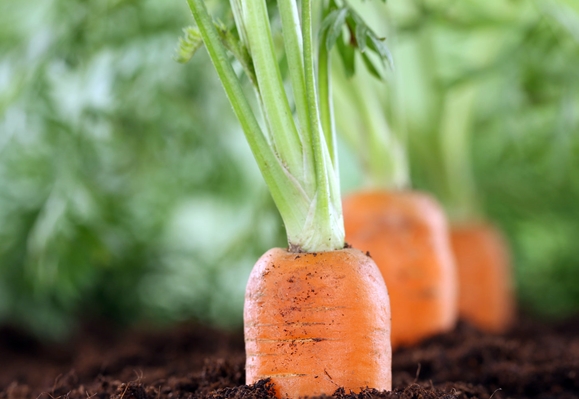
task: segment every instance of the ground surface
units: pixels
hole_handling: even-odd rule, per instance
[[[185,326],[169,331],[128,332],[120,333],[94,325],[86,328],[77,338],[66,345],[44,346],[9,329],[0,329],[0,399],[176,399],[215,398],[270,398],[265,382],[244,387],[244,363],[243,340],[241,334],[219,332],[194,326]],[[334,398],[413,398],[417,399],[452,398],[579,398],[579,317],[564,324],[553,326],[523,320],[506,336],[495,336],[484,334],[462,323],[450,334],[433,338],[416,348],[396,350],[393,357],[393,392],[385,393],[368,390],[358,395],[336,392]]]

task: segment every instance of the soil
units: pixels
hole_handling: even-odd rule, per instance
[[[84,328],[75,339],[65,345],[44,345],[12,329],[0,329],[0,399],[131,399],[272,398],[270,386],[266,380],[245,387],[243,337],[240,332],[227,333],[188,324],[169,331],[140,330],[120,332],[96,323]],[[465,323],[460,323],[452,333],[435,337],[417,347],[398,349],[393,356],[393,392],[367,390],[355,395],[338,389],[333,398],[395,398],[399,399],[472,398],[488,399],[515,398],[579,398],[579,317],[563,324],[549,325],[522,319],[511,332],[503,336],[483,334]]]

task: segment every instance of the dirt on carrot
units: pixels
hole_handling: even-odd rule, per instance
[[[414,344],[429,336],[452,329],[456,321],[457,313],[456,299],[457,291],[456,273],[449,242],[446,220],[443,212],[436,202],[428,195],[412,191],[370,191],[351,194],[343,200],[343,209],[347,241],[354,247],[369,252],[381,271],[389,291],[392,315],[392,347]]]
[[[461,317],[482,329],[491,332],[505,332],[512,324],[515,311],[515,302],[512,284],[512,273],[509,253],[506,241],[495,227],[488,223],[473,223],[456,225],[451,227],[451,242],[456,261],[460,291],[459,296],[459,313]]]
[[[357,392],[365,386],[387,391],[391,389],[390,315],[388,295],[379,271],[371,259],[358,250],[352,249],[315,253],[293,253],[277,248],[269,251],[258,261],[250,276],[247,287],[244,313],[245,335],[247,360],[246,365],[247,383],[252,384],[263,379],[271,379],[279,397],[330,394],[340,387]]]

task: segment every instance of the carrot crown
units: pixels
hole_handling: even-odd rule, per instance
[[[230,0],[235,27],[229,30],[221,23],[215,23],[207,11],[203,0],[187,0],[197,26],[189,29],[186,39],[182,41],[180,58],[185,58],[204,43],[272,196],[285,224],[290,250],[296,252],[329,251],[344,248],[344,229],[341,205],[335,133],[331,97],[329,66],[329,51],[342,32],[349,7],[344,0],[316,0],[314,4],[323,6],[324,21],[319,35],[314,35],[313,0],[302,0],[300,10],[297,0],[277,0],[278,4],[293,104],[291,105],[278,61],[265,0]],[[233,67],[229,52],[235,56],[253,85],[264,122],[260,125]],[[314,37],[321,39],[319,46],[314,43]],[[295,107],[295,118],[291,106]]]

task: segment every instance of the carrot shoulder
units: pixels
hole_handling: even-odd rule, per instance
[[[486,331],[498,333],[506,331],[513,321],[515,310],[515,302],[512,284],[510,257],[506,242],[498,230],[489,223],[471,223],[452,226],[451,231],[451,241],[457,265],[459,283],[461,288],[459,296],[459,312],[460,316],[474,325]]]
[[[380,269],[389,291],[392,317],[392,330],[391,339],[393,348],[400,345],[411,345],[429,336],[452,329],[457,317],[457,289],[456,272],[449,242],[445,215],[436,202],[426,194],[410,191],[370,191],[356,193],[344,198],[343,207],[347,243],[364,251],[368,251]]]
[[[270,250],[259,259],[250,275],[245,298],[244,319],[247,361],[246,366],[246,377],[248,385],[266,377],[274,381],[277,397],[294,397],[326,394],[330,395],[339,387],[358,392],[363,387],[372,387],[381,390],[391,390],[390,309],[388,295],[382,278],[373,261],[359,250],[351,249],[314,253],[291,253],[278,247]]]

